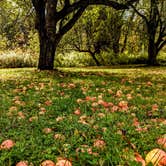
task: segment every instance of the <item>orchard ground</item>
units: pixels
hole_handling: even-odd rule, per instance
[[[51,160],[56,163],[59,157],[67,159],[72,162],[72,166],[97,165],[101,166],[108,165],[132,165],[130,166],[142,165],[137,160],[136,154],[141,155],[143,159],[149,151],[155,148],[159,148],[166,151],[166,145],[157,140],[165,137],[166,131],[166,67],[157,67],[153,68],[125,66],[127,67],[101,68],[59,68],[58,71],[39,71],[33,68],[9,69],[0,69],[0,142],[1,146],[0,151],[0,166],[12,166],[21,161],[27,161],[33,165],[38,166],[45,160]],[[7,140],[13,140],[13,146],[5,149],[1,142]]]

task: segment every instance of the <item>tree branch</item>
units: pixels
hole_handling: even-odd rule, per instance
[[[145,16],[136,9],[135,6],[129,3],[129,4],[136,13],[145,21],[148,26],[149,22],[146,16]]]
[[[91,50],[86,49],[82,49],[78,46],[75,44],[72,45],[76,48],[73,50],[81,52],[90,53],[91,54],[92,53]]]
[[[69,22],[65,24],[60,30],[59,35],[62,36],[63,35],[71,29],[78,19],[79,19],[86,8],[87,7],[83,7],[79,9],[78,10],[76,13],[77,14],[73,14],[75,15],[68,21]]]
[[[158,48],[157,51],[158,53],[166,44],[166,40],[165,40],[162,42],[161,43]]]
[[[112,7],[117,10],[128,9],[129,9],[128,5],[124,4],[121,4],[117,2],[108,0],[89,0],[88,6],[89,5],[104,5]]]
[[[71,5],[69,5],[67,9],[65,6],[62,10],[57,13],[58,14],[58,18],[59,20],[76,10],[82,7],[87,7],[89,5],[104,5],[112,7],[117,10],[129,9],[129,7],[132,3],[140,1],[138,0],[129,0],[125,3],[124,4],[116,2],[117,1],[107,0],[80,0],[76,2]]]
[[[158,38],[156,43],[157,47],[158,47],[163,40],[163,39],[166,35],[165,31],[166,29],[165,25],[164,27],[162,20],[161,22],[161,18],[159,22],[160,24],[160,26]]]

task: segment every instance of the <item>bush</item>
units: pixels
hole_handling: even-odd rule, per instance
[[[7,42],[8,42],[6,38],[1,35],[0,36],[0,50],[5,49],[7,46]]]
[[[90,66],[94,66],[95,64],[93,60],[89,54],[85,53],[81,53],[75,52],[74,51],[69,53],[63,54],[58,54],[55,59],[55,64],[54,62],[55,67],[79,67]]]
[[[106,64],[106,66],[113,65],[117,65],[118,63],[118,57],[115,56],[112,50],[109,49],[108,51],[102,51],[100,54],[99,56],[98,54],[101,65],[105,66]]]
[[[97,54],[95,55],[98,60],[102,66],[119,65],[138,64],[146,64],[147,62],[147,55],[143,54],[139,54],[137,55],[126,53],[115,56],[113,52],[110,50],[106,51],[103,51],[99,54]],[[58,67],[80,67],[91,66],[95,66],[96,64],[95,62],[90,55],[86,53],[70,52],[71,53],[58,54],[56,57],[55,62],[55,66]]]
[[[121,65],[136,64],[146,64],[147,62],[147,57],[149,56],[143,53],[137,54],[138,55],[127,53],[122,53],[124,54],[120,54],[118,57],[117,63]]]
[[[160,52],[157,58],[157,59],[159,63],[159,64],[166,65],[166,49],[164,53],[164,50]]]
[[[0,68],[10,68],[27,67],[35,67],[37,66],[37,62],[38,60],[37,56],[32,54],[28,52],[24,52],[20,50],[15,50],[17,51],[7,51],[0,53]]]

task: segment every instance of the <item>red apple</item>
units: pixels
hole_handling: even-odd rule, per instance
[[[55,166],[72,166],[72,163],[68,160],[64,158],[59,157],[58,159],[57,157],[57,162]]]
[[[55,166],[55,163],[53,161],[49,160],[46,160],[42,162],[40,166]]]
[[[8,140],[3,141],[0,146],[0,149],[11,149],[15,144],[13,140],[8,139]]]
[[[28,161],[21,161],[17,163],[16,166],[28,166]]]
[[[145,162],[146,160],[146,165],[149,165],[147,164],[152,163],[154,166],[165,166],[166,164],[164,165],[163,164],[166,160],[166,152],[160,149],[156,148],[152,150],[146,155]]]

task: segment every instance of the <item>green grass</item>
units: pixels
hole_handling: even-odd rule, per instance
[[[0,144],[7,139],[11,139],[15,142],[15,146],[8,150],[0,149],[0,166],[14,166],[18,162],[22,160],[26,160],[33,163],[34,166],[39,166],[41,162],[47,159],[56,162],[57,157],[61,157],[71,159],[73,166],[83,166],[92,165],[97,166],[114,165],[129,165],[134,166],[139,165],[134,158],[135,150],[145,158],[147,153],[154,148],[160,148],[165,150],[163,146],[157,144],[156,140],[166,133],[166,67],[158,68],[126,68],[113,68],[62,68],[58,71],[45,71],[40,72],[35,69],[0,69]],[[85,149],[85,152],[76,152],[76,149],[81,147],[86,144],[96,154],[89,154]],[[93,146],[96,139],[104,140],[106,146],[101,149]],[[127,102],[127,107],[120,106],[121,101]],[[50,128],[51,132],[46,134],[43,130],[45,128]],[[54,139],[56,133],[63,135],[58,139]],[[82,114],[78,115],[74,114],[75,110],[80,110]],[[129,141],[137,147],[134,151],[128,141]],[[110,106],[104,107],[107,103],[113,103]],[[140,123],[134,125],[134,120]],[[114,111],[113,108],[119,109]],[[158,107],[154,107],[155,103]],[[30,121],[31,117],[34,120]]]

